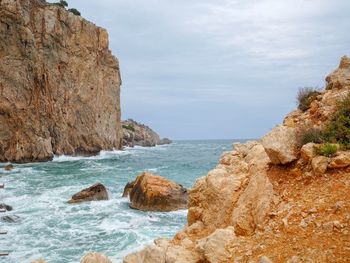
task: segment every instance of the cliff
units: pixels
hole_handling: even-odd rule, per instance
[[[111,53],[108,47],[108,35],[105,29],[98,27],[79,16],[75,15],[61,7],[49,4],[41,0],[0,0],[0,7],[0,161],[23,162],[50,160],[54,154],[94,154],[103,149],[121,148],[120,99],[120,89],[121,81],[118,61]]]
[[[123,146],[133,147],[136,146],[140,146],[149,147],[159,145],[168,144],[172,143],[170,142],[172,141],[166,138],[160,139],[159,135],[157,133],[147,126],[137,122],[131,119],[127,119],[129,120],[122,121],[123,135]]]
[[[348,262],[350,255],[350,236],[349,232],[350,220],[350,156],[349,145],[343,144],[318,143],[317,140],[324,140],[344,123],[343,128],[350,123],[350,58],[343,57],[338,69],[326,78],[326,89],[318,93],[305,111],[295,110],[286,117],[283,124],[276,127],[260,140],[234,144],[232,151],[223,153],[216,168],[209,172],[207,176],[198,179],[189,191],[189,202],[186,226],[171,239],[159,238],[142,250],[128,255],[124,259],[124,263],[144,262],[160,263],[209,262],[213,263],[224,262],[257,262],[261,263],[282,262],[292,263],[305,262]],[[350,125],[345,133],[340,129],[341,135],[349,139]],[[325,133],[321,138],[314,134],[321,130]]]

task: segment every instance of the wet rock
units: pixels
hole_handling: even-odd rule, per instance
[[[40,258],[40,259],[33,260],[31,263],[47,263],[44,259]]]
[[[12,206],[6,205],[8,204],[1,203],[0,205],[0,209],[6,209],[8,211],[12,211],[13,210]]]
[[[6,171],[10,171],[14,169],[14,166],[11,164],[7,164],[9,165],[4,166],[4,168]]]
[[[171,144],[173,142],[171,140],[167,138],[164,138],[160,140],[159,145]]]
[[[3,216],[1,217],[1,221],[9,223],[15,223],[20,221],[20,217],[15,215],[5,215],[7,216]]]
[[[130,192],[132,189],[134,185],[134,181],[132,182],[128,182],[124,188],[123,194],[122,197],[128,197]]]
[[[80,263],[112,263],[112,261],[105,255],[100,253],[94,252],[90,252],[84,256],[81,260]]]
[[[286,164],[291,162],[297,159],[297,153],[296,148],[297,144],[296,139],[296,130],[293,128],[281,125],[279,125],[262,138],[261,142],[266,152],[270,159],[273,164]]]
[[[68,201],[68,203],[78,203],[82,202],[91,201],[108,200],[108,193],[106,188],[103,184],[99,183],[96,183],[96,184],[77,193],[72,196],[71,200]]]
[[[176,183],[160,176],[152,174],[147,172],[142,172],[136,179],[133,183],[133,187],[129,190],[129,197],[131,202],[130,207],[144,211],[170,211],[187,208],[187,202],[188,198],[187,189]]]

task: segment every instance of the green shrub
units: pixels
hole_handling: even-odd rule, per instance
[[[57,5],[63,7],[68,7],[68,5],[67,1],[63,0],[58,1],[60,2],[53,3],[53,5]]]
[[[304,87],[306,88],[300,88],[297,95],[298,109],[305,111],[310,108],[311,102],[315,100],[316,98],[320,93],[320,92],[313,88],[309,87]]]
[[[80,16],[81,14],[77,9],[73,8],[67,10],[75,15]]]
[[[304,145],[311,142],[319,144],[324,142],[324,133],[321,129],[317,128],[308,128],[310,129],[305,129],[300,131],[300,146]]]
[[[320,144],[322,145],[315,146],[315,151],[317,155],[327,156],[328,157],[332,156],[336,153],[338,149],[338,145],[336,144],[326,143],[324,144]]]
[[[325,132],[325,138],[327,142],[340,144],[342,148],[350,149],[350,92],[344,99],[338,102],[337,109],[333,116],[331,120],[326,127]]]
[[[135,132],[135,128],[130,124],[128,125],[122,125],[123,128],[131,131]]]

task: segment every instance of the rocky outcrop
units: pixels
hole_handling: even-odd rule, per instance
[[[121,148],[120,99],[120,88],[121,80],[118,62],[108,48],[108,35],[105,29],[98,27],[79,16],[75,15],[61,7],[49,4],[41,0],[2,0],[0,6],[0,161],[25,162],[50,160],[54,154],[62,154],[77,155],[94,154],[103,149]]]
[[[99,253],[95,252],[91,252],[87,254],[81,259],[80,263],[112,263],[112,262],[106,255]]]
[[[129,195],[130,201],[130,207],[144,211],[170,211],[182,209],[187,208],[187,190],[180,185],[163,177],[146,172],[143,172],[137,177],[135,181],[126,185],[123,196]]]
[[[160,139],[159,135],[157,133],[147,126],[139,123],[131,119],[129,119],[122,122],[123,134],[123,146],[134,147],[134,146],[138,146],[149,147],[158,145],[169,144],[171,143],[171,140],[167,138]]]
[[[209,172],[207,176],[198,179],[189,191],[189,199],[187,225],[170,240],[159,239],[139,252],[135,252],[125,257],[124,263],[147,262],[159,263],[172,262],[326,262],[347,262],[350,255],[349,224],[350,206],[348,201],[350,197],[350,178],[348,173],[350,164],[349,151],[339,151],[333,157],[319,156],[315,150],[319,145],[311,143],[302,146],[298,144],[298,131],[307,127],[323,127],[330,119],[336,107],[337,101],[350,91],[350,59],[343,57],[339,68],[327,78],[327,89],[321,93],[305,112],[295,111],[286,117],[283,125],[277,127],[259,141],[253,141],[242,144],[234,144],[232,151],[223,153],[216,168]]]
[[[79,192],[73,195],[71,199],[67,202],[70,203],[77,203],[91,201],[107,200],[109,199],[108,195],[108,191],[104,185],[100,183],[97,183],[92,186],[87,188],[86,188]]]

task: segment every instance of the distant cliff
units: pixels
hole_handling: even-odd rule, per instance
[[[49,4],[41,0],[1,0],[0,5],[0,161],[26,162],[33,161],[43,161],[51,159],[54,154],[94,154],[103,149],[121,148],[120,99],[120,89],[121,81],[118,61],[110,52],[107,31],[58,6]]]
[[[172,141],[167,138],[160,139],[159,135],[157,133],[147,126],[139,123],[131,119],[127,119],[129,120],[122,121],[123,135],[123,146],[133,147],[134,146],[142,146],[147,147],[165,144],[170,144],[171,142]]]

